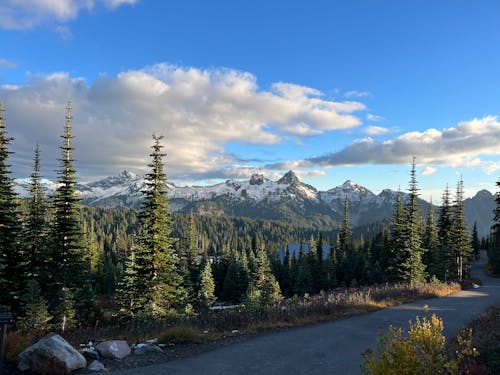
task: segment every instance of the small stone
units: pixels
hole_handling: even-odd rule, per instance
[[[86,368],[90,371],[93,371],[98,372],[102,371],[105,369],[104,364],[97,360],[95,360]]]
[[[96,346],[96,348],[100,355],[104,358],[118,359],[122,359],[131,354],[131,350],[129,346],[126,341],[122,340],[112,340],[106,341],[101,343]]]
[[[96,350],[88,348],[87,348],[85,349],[84,349],[82,354],[88,359],[96,360],[101,358],[99,354]]]
[[[146,344],[142,343],[138,343],[140,344],[136,344],[135,347],[137,348],[141,348],[146,346]]]
[[[232,334],[238,334],[239,332],[239,330],[234,330],[233,329]]]
[[[89,341],[87,344],[88,347],[93,347],[94,345],[93,341]]]
[[[152,338],[154,339],[150,339],[145,342],[149,344],[154,344],[159,340],[156,338]]]
[[[157,345],[158,347],[163,348],[167,347],[167,344],[161,343]]]

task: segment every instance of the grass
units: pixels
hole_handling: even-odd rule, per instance
[[[123,339],[131,343],[138,343],[153,338],[158,338],[168,344],[199,343],[216,340],[238,334],[251,334],[268,330],[294,327],[335,320],[421,299],[444,296],[461,290],[458,283],[436,283],[434,284],[402,285],[383,285],[379,286],[339,289],[313,296],[297,297],[282,300],[262,311],[251,311],[242,307],[237,309],[213,311],[190,318],[175,317],[161,321],[131,322],[124,324],[115,324],[111,321],[108,325],[62,332],[63,337],[75,345],[91,340],[95,342],[108,339]]]

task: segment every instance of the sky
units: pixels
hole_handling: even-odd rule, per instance
[[[500,2],[496,1],[400,1],[396,0],[294,1],[187,0],[176,1],[132,0],[1,0],[0,5],[0,99],[5,111],[7,133],[13,137],[11,165],[14,177],[23,178],[31,174],[35,144],[40,143],[43,176],[55,178],[68,99],[72,104],[76,167],[83,182],[129,170],[141,174],[146,172],[153,134],[163,135],[167,178],[179,185],[206,185],[233,178],[245,179],[255,172],[274,180],[291,168],[304,181],[324,191],[350,179],[376,192],[386,188],[407,190],[411,158],[416,158],[419,185],[423,198],[438,201],[447,183],[453,190],[462,175],[467,197],[484,188],[494,192],[500,173]]]

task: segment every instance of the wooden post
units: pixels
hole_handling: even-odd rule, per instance
[[[7,327],[9,324],[13,324],[13,317],[10,308],[0,308],[0,363],[3,363],[5,351],[6,337],[7,331]]]

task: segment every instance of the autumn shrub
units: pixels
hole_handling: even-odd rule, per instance
[[[383,375],[405,374],[409,375],[454,374],[463,374],[475,364],[475,358],[479,353],[472,345],[472,332],[468,331],[460,335],[457,341],[459,345],[454,358],[450,358],[447,354],[446,340],[442,333],[444,328],[443,321],[434,314],[430,316],[427,312],[421,320],[418,316],[414,322],[410,322],[407,337],[401,328],[390,327],[388,333],[381,333],[378,344],[378,357],[370,348],[362,354],[364,358],[363,370],[364,374]]]
[[[158,342],[164,344],[172,344],[195,343],[199,343],[203,342],[203,334],[198,330],[192,327],[188,326],[175,326],[168,329],[161,333],[160,337],[158,338]]]
[[[32,333],[27,333],[19,331],[12,331],[7,333],[6,337],[5,348],[5,358],[7,362],[12,362],[17,360],[18,355],[34,343],[38,337],[37,333],[31,332]]]

